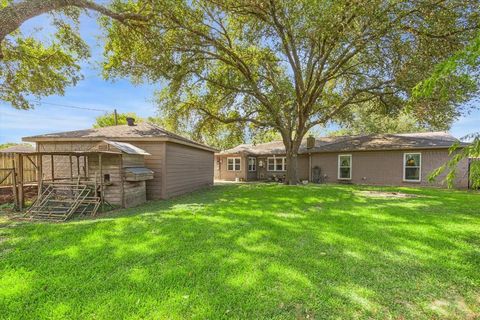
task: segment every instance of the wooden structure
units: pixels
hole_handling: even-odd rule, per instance
[[[36,150],[40,152],[67,151],[90,151],[97,145],[103,141],[118,141],[125,142],[146,151],[150,155],[145,155],[145,166],[155,172],[152,180],[146,180],[147,200],[167,199],[212,185],[213,181],[213,165],[215,149],[209,147],[167,131],[151,123],[143,122],[136,124],[131,124],[72,131],[52,133],[30,137],[24,137],[23,141],[36,143]],[[68,159],[56,159],[55,160],[57,174],[69,175],[69,166]],[[44,174],[48,176],[50,159],[46,159],[44,166]],[[144,183],[127,183],[125,187],[133,187]],[[76,165],[74,160],[73,172],[76,172]],[[110,190],[116,186],[109,186]]]
[[[103,141],[88,151],[41,151],[17,153],[18,170],[15,175],[17,179],[16,188],[18,209],[23,210],[24,206],[23,186],[24,182],[22,163],[27,159],[36,159],[35,165],[38,184],[38,197],[26,214],[32,219],[66,220],[76,213],[95,215],[99,208],[105,209],[105,205],[111,206],[130,207],[146,202],[146,190],[145,181],[153,178],[153,172],[145,167],[144,156],[149,154],[141,149],[127,143],[112,141]],[[70,166],[66,176],[59,176],[56,171],[57,164],[65,165],[65,161]],[[60,171],[65,175],[65,166]],[[43,171],[48,167],[48,172]]]
[[[16,171],[14,169],[15,155],[18,152],[24,152],[33,151],[33,148],[25,145],[20,145],[0,150],[0,186],[13,186],[15,177],[13,173]],[[32,183],[36,182],[36,159],[30,158],[23,162],[23,173],[24,183]]]

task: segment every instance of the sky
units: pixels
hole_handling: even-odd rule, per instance
[[[156,109],[153,99],[155,89],[160,89],[162,85],[132,85],[128,79],[119,79],[114,82],[103,80],[100,74],[100,70],[96,65],[101,61],[102,53],[101,43],[99,39],[101,32],[94,16],[88,17],[84,15],[81,19],[81,33],[84,40],[90,45],[92,53],[92,60],[82,65],[82,72],[85,78],[74,87],[67,88],[63,96],[56,95],[42,98],[33,110],[17,110],[0,100],[0,144],[10,142],[21,142],[22,137],[48,133],[83,129],[91,127],[97,117],[107,112],[112,112],[115,108],[119,112],[135,112],[141,117],[156,116]],[[475,111],[457,120],[449,130],[457,138],[480,131],[480,105]],[[35,32],[42,37],[49,33],[49,20],[47,16],[40,16],[25,23],[21,30],[26,34]],[[98,110],[89,110],[65,107],[66,106],[79,107]],[[38,31],[33,31],[39,28],[43,28]]]

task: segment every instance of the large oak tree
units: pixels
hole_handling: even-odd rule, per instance
[[[311,128],[348,116],[353,109],[367,102],[388,108],[404,108],[414,86],[430,72],[433,65],[466,44],[478,28],[479,8],[477,0],[348,1],[268,0],[165,0],[155,2],[153,23],[138,28],[133,34],[120,24],[106,25],[108,32],[105,68],[105,74],[110,77],[131,75],[134,80],[167,81],[168,85],[159,95],[160,106],[166,115],[175,119],[248,123],[260,128],[272,128],[280,133],[286,149],[288,183],[297,183],[297,155],[302,139]],[[454,90],[446,100],[424,99],[409,107],[418,118],[431,123],[446,121],[457,113],[455,102],[462,100],[465,94],[475,89],[473,84],[465,79],[452,77],[450,85],[462,91],[461,96]]]

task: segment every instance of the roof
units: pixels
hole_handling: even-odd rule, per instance
[[[124,169],[126,173],[127,172],[135,174],[151,174],[155,173],[151,170],[145,167],[128,167]]]
[[[131,144],[122,142],[106,140],[102,141],[114,147],[123,152],[128,154],[145,155],[150,155],[150,153],[146,152],[146,151]]]
[[[6,148],[0,150],[0,153],[10,153],[27,152],[31,152],[35,151],[34,147],[28,144],[19,144],[17,145],[16,145]]]
[[[364,151],[383,150],[400,150],[419,149],[442,148],[449,148],[458,140],[447,132],[426,132],[424,133],[392,134],[378,134],[351,136],[321,137],[315,139],[315,147],[310,149],[306,149],[306,139],[303,140],[298,153],[329,152]],[[243,144],[231,149],[220,152],[220,154],[228,154],[245,153],[254,155],[285,154],[285,148],[282,141],[274,141],[272,142],[259,144],[255,145],[251,144]]]
[[[170,141],[214,152],[215,149],[203,144],[191,140],[166,130],[154,124],[147,122],[141,122],[133,126],[125,125],[112,126],[97,128],[93,128],[82,130],[52,133],[48,134],[25,137],[21,139],[24,141],[33,142],[56,141],[95,141],[110,140],[133,141]]]

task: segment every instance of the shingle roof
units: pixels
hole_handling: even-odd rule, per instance
[[[41,141],[52,141],[85,140],[133,140],[138,141],[159,138],[168,138],[194,145],[206,149],[213,151],[215,151],[213,148],[191,140],[166,130],[154,124],[147,122],[142,122],[133,126],[125,125],[112,126],[73,131],[61,132],[25,137],[21,140],[34,142]]]
[[[6,148],[0,150],[1,153],[6,153],[25,152],[31,152],[35,151],[34,147],[28,144],[18,144],[20,145],[16,145]]]
[[[447,132],[426,132],[424,133],[394,134],[377,134],[353,136],[324,137],[316,138],[315,147],[310,149],[306,149],[306,139],[303,140],[298,153],[323,152],[365,151],[378,150],[394,150],[432,148],[448,148],[458,140]],[[231,154],[243,152],[254,155],[275,154],[285,154],[285,148],[282,141],[273,141],[275,142],[264,143],[255,145],[251,144],[243,144],[231,149],[223,151],[219,154]]]

